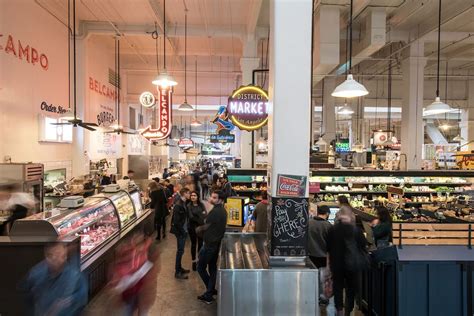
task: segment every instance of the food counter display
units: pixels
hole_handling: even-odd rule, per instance
[[[335,202],[338,195],[346,195],[354,208],[371,216],[375,216],[375,206],[382,204],[391,209],[393,221],[424,222],[451,222],[474,221],[474,172],[464,171],[392,171],[360,170],[314,170],[310,179],[310,193],[314,195],[316,202],[324,202],[328,203]]]
[[[232,185],[233,190],[240,196],[247,196],[251,198],[255,202],[260,200],[261,191],[267,190],[267,169],[227,169],[226,173],[229,181]]]
[[[129,193],[133,203],[137,217],[139,217],[143,215],[144,209],[141,196],[140,191],[136,190]]]
[[[122,190],[115,193],[101,193],[94,196],[91,198],[102,198],[104,197],[110,199],[117,210],[120,221],[121,228],[126,226],[132,222],[139,216],[135,210],[134,202],[128,192]]]

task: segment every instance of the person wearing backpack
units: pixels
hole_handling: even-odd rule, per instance
[[[366,249],[367,242],[360,228],[355,225],[355,218],[350,208],[341,207],[335,225],[328,231],[328,238],[327,247],[329,255],[329,264],[333,279],[333,290],[335,302],[335,306],[337,311],[337,316],[349,316],[354,308],[354,300],[359,283],[360,273],[364,270],[369,268],[369,257]],[[344,290],[345,290],[346,299],[344,304],[343,298]]]

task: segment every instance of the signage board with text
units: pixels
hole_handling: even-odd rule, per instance
[[[307,177],[305,176],[292,175],[288,175],[278,174],[277,179],[277,187],[276,196],[300,197],[305,197]]]
[[[250,131],[256,130],[267,124],[268,120],[269,104],[269,100],[267,92],[261,88],[256,86],[249,85],[247,86],[243,86],[235,90],[229,98],[228,100],[227,111],[231,117],[232,123],[241,130]]]

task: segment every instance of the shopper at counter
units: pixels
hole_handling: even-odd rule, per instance
[[[150,193],[149,194],[151,201],[150,207],[155,211],[155,228],[157,232],[156,240],[160,240],[161,237],[166,238],[166,218],[169,214],[167,206],[167,200],[165,192],[165,188],[158,182],[154,181],[149,184],[149,189]],[[163,236],[162,236],[162,232],[163,232]]]
[[[197,228],[197,235],[203,234],[204,244],[200,251],[197,269],[202,280],[206,288],[206,292],[202,295],[198,296],[198,299],[208,304],[212,304],[214,300],[213,295],[217,295],[217,291],[215,288],[217,273],[217,264],[219,253],[220,245],[225,233],[227,220],[227,213],[224,207],[225,194],[221,191],[211,193],[210,202],[213,206],[206,219],[204,225]]]
[[[339,213],[338,219],[333,227],[329,230],[327,244],[331,272],[333,277],[333,290],[337,312],[337,316],[350,315],[354,307],[354,300],[358,286],[359,275],[362,270],[368,266],[368,261],[365,250],[367,242],[361,230],[355,225],[355,221],[345,205]],[[345,289],[345,305],[342,297]]]
[[[255,221],[255,232],[266,233],[267,233],[267,226],[268,220],[267,216],[268,202],[268,194],[266,190],[262,190],[264,191],[261,191],[261,196],[262,200],[255,206],[255,209],[252,215],[252,216]]]
[[[163,179],[166,179],[170,177],[170,173],[168,172],[168,168],[164,168],[163,174],[162,175]]]
[[[232,184],[229,182],[228,177],[225,173],[219,180],[221,184],[222,190],[224,194],[226,199],[229,197],[236,195],[235,192],[232,187]]]
[[[175,267],[175,278],[180,279],[188,279],[188,276],[186,274],[191,270],[183,269],[181,261],[184,253],[186,239],[188,234],[188,225],[189,217],[188,212],[186,208],[186,204],[190,197],[190,191],[186,188],[182,188],[179,193],[180,199],[175,202],[173,209],[173,216],[171,222],[171,228],[170,232],[176,236],[177,242],[177,247]]]
[[[308,236],[308,247],[309,257],[316,267],[319,269],[326,266],[327,258],[327,243],[329,231],[332,227],[328,220],[330,210],[329,206],[324,205],[317,207],[317,215],[309,219]]]
[[[87,284],[78,267],[73,264],[74,260],[68,260],[68,253],[66,245],[61,243],[57,243],[45,247],[45,260],[33,267],[28,274],[24,281],[21,282],[19,289],[26,294],[26,306],[29,310],[28,315],[54,315],[61,316],[80,315],[87,302]]]
[[[377,219],[374,219],[371,224],[376,247],[381,248],[388,247],[392,241],[392,219],[389,210],[383,206],[379,206],[376,210],[377,215]]]
[[[10,215],[6,219],[0,226],[0,235],[8,235],[9,231],[13,224],[16,220],[24,218],[28,215],[28,211],[34,209],[35,205],[35,201],[31,197],[31,196],[19,190],[19,187],[15,185],[6,185],[0,188],[0,210],[7,211]]]
[[[200,226],[204,225],[204,221],[207,215],[206,209],[204,205],[201,201],[198,192],[192,191],[190,197],[190,201],[188,202],[187,209],[188,209],[190,218],[189,223],[189,233],[191,244],[192,270],[196,272],[197,266],[197,262],[196,255],[202,247],[203,239],[196,234],[196,228]]]

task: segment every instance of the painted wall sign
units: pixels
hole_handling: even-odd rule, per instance
[[[183,137],[184,138],[180,138],[178,142],[178,147],[182,149],[188,149],[194,147],[194,142],[193,140],[189,138]]]
[[[110,85],[106,86],[106,85],[91,77],[89,77],[89,89],[114,101],[117,99],[117,94],[115,91],[115,87],[110,86]]]
[[[156,102],[155,97],[151,92],[147,91],[146,91],[142,93],[139,98],[139,101],[142,106],[146,108],[150,108],[154,106]]]
[[[114,109],[109,106],[105,106],[101,104],[100,107],[101,111],[97,116],[97,124],[100,126],[104,127],[108,127],[112,124],[113,124],[115,120],[114,113]]]
[[[249,85],[247,86],[243,86],[234,91],[228,100],[227,111],[231,116],[232,122],[242,130],[251,131],[258,129],[267,124],[269,107],[268,96],[267,92],[261,88],[256,86]]]
[[[277,187],[276,196],[302,197],[304,197],[306,192],[306,182],[307,176],[288,175],[278,174],[277,179]]]
[[[271,255],[276,256],[303,256],[307,255],[306,247],[307,243],[308,217],[308,199],[304,198],[279,198],[273,197],[271,201],[271,238],[270,243]]]
[[[19,40],[15,41],[12,35],[4,36],[4,34],[0,34],[0,41],[6,37],[6,41],[5,46],[0,44],[0,51],[4,50],[3,51],[7,54],[14,56],[20,60],[24,60],[28,63],[30,63],[34,66],[37,64],[39,64],[43,70],[48,70],[49,66],[49,62],[48,58],[46,54],[39,51],[31,45],[23,43]]]
[[[158,113],[157,117],[158,127],[154,128],[153,129],[150,125],[139,133],[150,141],[155,140],[159,140],[167,138],[171,134],[172,120],[172,88],[168,87],[160,87],[158,91],[159,100],[158,109],[157,108]]]
[[[54,106],[53,104],[49,104],[45,101],[42,101],[40,108],[43,112],[44,111],[52,113],[61,114],[66,113],[67,109],[62,107],[63,106]]]

